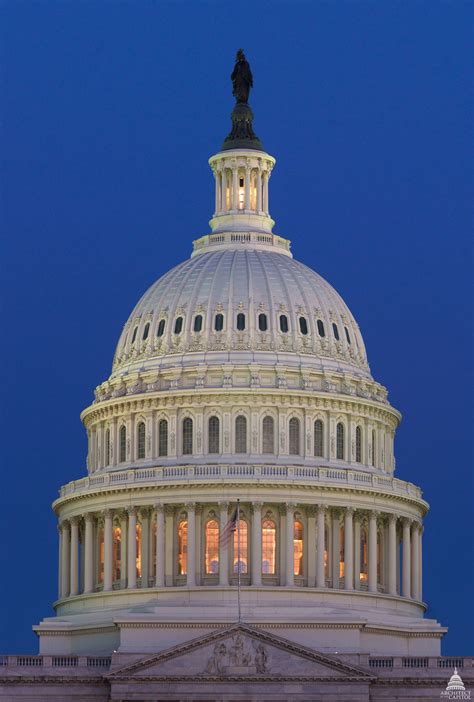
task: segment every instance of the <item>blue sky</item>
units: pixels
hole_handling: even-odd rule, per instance
[[[84,475],[86,444],[78,413],[91,402],[94,387],[108,377],[116,341],[134,303],[154,280],[190,254],[191,240],[207,233],[215,186],[206,159],[218,150],[230,127],[231,73],[236,49],[244,46],[253,70],[255,87],[251,97],[256,132],[278,163],[272,175],[270,204],[276,232],[291,239],[295,256],[322,274],[343,296],[362,328],[374,377],[388,387],[391,401],[404,415],[396,441],[397,475],[421,486],[431,506],[424,533],[424,593],[431,615],[451,629],[442,648],[446,654],[474,654],[472,611],[472,286],[469,195],[472,191],[471,3],[461,1],[281,2],[5,2],[1,6],[1,292],[3,339],[1,346],[2,535],[0,652],[34,652],[37,646],[30,626],[51,613],[57,586],[57,531],[50,505],[60,485]]]

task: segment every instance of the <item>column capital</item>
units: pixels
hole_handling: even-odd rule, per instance
[[[165,512],[165,506],[160,502],[159,502],[154,505],[154,508],[156,512],[161,514]]]
[[[218,503],[219,510],[222,512],[227,511],[228,511],[229,506],[229,502],[227,501],[222,501]]]
[[[323,513],[324,515],[327,513],[328,507],[327,505],[323,503],[319,503],[316,507],[316,511],[319,515],[319,513]]]
[[[68,519],[66,518],[67,519],[62,519],[58,524],[58,529],[61,530],[65,529],[70,527],[70,523]]]
[[[116,510],[115,515],[120,521],[125,520],[127,517],[127,511],[124,509],[119,509],[121,510]]]
[[[138,512],[138,507],[136,506],[130,506],[126,508],[126,512],[130,518],[131,515],[132,516],[136,516]]]
[[[255,501],[251,503],[251,509],[252,513],[257,511],[261,511],[263,506],[263,502],[261,501]]]
[[[306,513],[308,517],[315,517],[318,511],[318,507],[314,505],[311,505],[306,507]]]
[[[353,517],[356,511],[354,507],[350,506],[344,508],[344,514],[347,516]]]
[[[146,507],[141,507],[139,510],[139,515],[140,519],[145,519],[150,517],[151,515],[151,508],[148,506],[144,506]]]
[[[295,511],[297,506],[297,503],[291,502],[286,502],[285,505],[286,512],[287,514],[291,513]]]
[[[81,520],[81,516],[77,515],[70,518],[70,522],[71,526],[78,526]]]
[[[376,510],[369,510],[368,513],[369,519],[373,519],[377,520],[381,515],[380,511]]]
[[[168,516],[174,516],[175,512],[175,505],[171,504],[166,504],[164,507],[165,515]]]
[[[87,512],[83,514],[84,521],[87,523],[91,523],[94,521],[95,513],[91,512]]]
[[[421,521],[417,519],[413,519],[411,523],[412,529],[415,531],[421,531],[422,529],[422,525]]]
[[[410,528],[412,524],[413,520],[411,518],[407,517],[402,517],[401,521],[403,526],[403,527],[407,527]]]
[[[107,508],[103,510],[102,515],[104,518],[104,519],[108,518],[112,518],[113,520],[114,514],[114,510],[111,508]]]
[[[389,524],[397,524],[398,516],[394,513],[388,513],[388,518]]]
[[[188,502],[190,503],[186,503],[185,506],[186,512],[195,512],[196,510],[196,503],[194,502]]]

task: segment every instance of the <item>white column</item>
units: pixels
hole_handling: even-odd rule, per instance
[[[402,593],[404,597],[411,598],[411,543],[410,532],[411,524],[410,520],[405,518],[403,521],[403,544],[402,587]]]
[[[333,508],[332,513],[332,552],[331,556],[332,586],[335,589],[339,589],[340,567],[340,517],[339,510]]]
[[[150,512],[149,508],[144,508],[140,511],[141,529],[141,587],[146,589],[149,585],[149,552],[150,548],[149,544],[150,530]]]
[[[227,173],[225,168],[222,168],[220,182],[221,180],[221,211],[224,212],[227,210],[226,203],[226,199],[227,177]]]
[[[215,213],[218,213],[220,206],[220,172],[216,169],[214,173],[215,177]]]
[[[69,522],[65,521],[60,523],[61,535],[61,588],[60,595],[62,599],[68,597],[70,589],[70,529]]]
[[[137,514],[137,507],[130,507],[128,510],[128,535],[127,572],[127,581],[128,581],[127,585],[128,589],[136,589],[136,565],[137,551],[136,536]]]
[[[361,554],[361,520],[360,513],[356,512],[354,516],[354,587],[356,590],[360,590],[360,582],[361,560],[360,558]]]
[[[251,550],[252,558],[251,581],[253,586],[260,586],[262,583],[262,502],[253,502],[252,533],[252,539]]]
[[[232,169],[232,210],[238,210],[238,185],[239,187],[238,178],[238,168],[235,164]]]
[[[325,565],[324,561],[325,543],[325,521],[326,505],[318,505],[317,510],[317,544],[316,555],[317,559],[316,576],[316,588],[324,588],[326,584],[325,579]]]
[[[104,591],[111,591],[113,587],[113,512],[110,508],[104,511]]]
[[[156,568],[155,577],[156,587],[164,587],[165,583],[165,525],[164,506],[161,504],[157,504],[155,508],[156,510],[157,535],[156,540]]]
[[[93,530],[94,522],[94,517],[92,513],[87,513],[84,515],[85,525],[84,548],[85,548],[84,569],[84,592],[89,593],[93,591],[94,587],[94,545],[93,541],[94,529]]]
[[[120,570],[120,589],[125,588],[127,583],[127,559],[128,541],[128,537],[127,524],[128,520],[126,512],[122,512],[120,518],[120,542],[121,546],[120,553],[121,557]]]
[[[245,169],[245,210],[250,210],[250,178],[251,170],[250,166],[247,165]]]
[[[195,503],[190,503],[186,505],[187,515],[187,537],[188,541],[187,548],[187,586],[192,587],[196,585],[196,557],[195,559],[196,551],[195,547],[196,539],[196,531],[195,527],[196,517],[196,507]]]
[[[368,588],[369,592],[377,592],[377,513],[372,510],[369,514],[368,543]]]
[[[316,583],[316,512],[314,507],[309,507],[307,511],[306,554],[307,552],[307,587],[315,587]]]
[[[354,581],[353,557],[354,553],[353,542],[353,519],[354,509],[349,507],[345,509],[344,524],[344,588],[347,590],[352,590]]]
[[[286,574],[285,583],[288,588],[294,586],[294,513],[295,505],[292,503],[286,503],[286,524],[285,528],[286,534]]]
[[[411,567],[411,594],[413,599],[420,600],[419,585],[419,579],[420,575],[419,566],[419,524],[415,521],[412,526],[412,541],[411,558],[412,562]]]
[[[262,210],[262,172],[260,168],[257,171],[257,180],[256,178],[257,186],[257,212],[261,212]]]
[[[419,586],[418,584],[419,590],[419,598],[421,602],[423,599],[423,577],[422,573],[423,567],[422,544],[423,527],[424,526],[420,525],[419,534]]]
[[[70,562],[71,571],[70,572],[70,590],[69,594],[71,597],[79,594],[79,567],[78,569],[79,561],[79,517],[73,517],[71,520],[71,539]]]
[[[269,175],[268,171],[264,171],[263,174],[263,211],[268,214],[268,187]]]
[[[388,531],[388,593],[392,595],[397,595],[397,590],[396,582],[397,574],[397,532],[396,528],[397,518],[395,514],[389,514]]]

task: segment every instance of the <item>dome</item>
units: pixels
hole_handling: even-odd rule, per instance
[[[446,690],[450,691],[453,690],[465,690],[465,687],[461,678],[458,673],[456,667],[454,672],[450,679]]]
[[[285,251],[281,253],[270,246],[255,248],[250,243],[244,246],[224,248],[201,253],[171,270],[150,287],[137,304],[125,326],[116,350],[113,374],[174,364],[178,355],[181,363],[203,361],[221,364],[223,351],[229,362],[255,360],[272,366],[277,362],[304,365],[323,371],[349,371],[370,379],[363,339],[353,316],[341,297],[322,277],[305,265],[295,260]]]

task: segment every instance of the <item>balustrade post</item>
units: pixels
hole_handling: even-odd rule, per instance
[[[128,544],[127,565],[128,575],[127,579],[128,583],[127,585],[128,589],[135,589],[137,584],[136,566],[137,552],[136,526],[137,526],[137,507],[130,507],[128,510]]]
[[[104,587],[104,591],[111,591],[113,587],[113,510],[107,508],[104,512]]]
[[[253,586],[260,586],[262,583],[262,502],[254,502],[252,506],[253,510],[252,523],[252,546],[251,550],[252,556],[251,581]]]
[[[316,588],[324,588],[326,584],[324,555],[325,553],[325,521],[326,505],[318,505],[317,510],[317,543],[316,556],[317,560],[316,573]]]
[[[164,587],[165,583],[165,525],[164,506],[159,503],[155,506],[156,512],[157,535],[156,538],[156,570],[155,575],[156,587]]]

